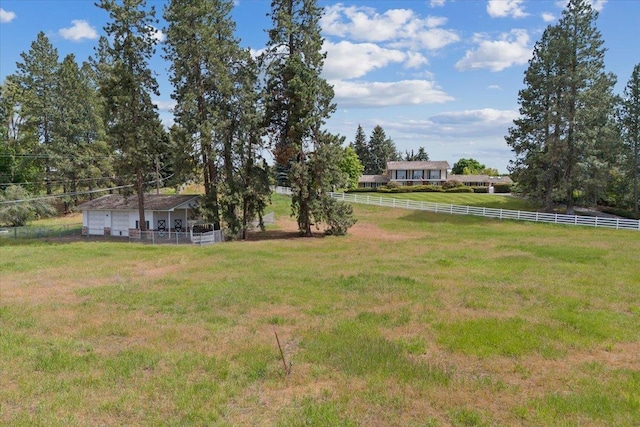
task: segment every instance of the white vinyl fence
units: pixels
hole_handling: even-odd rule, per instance
[[[557,214],[479,207],[466,206],[395,199],[376,196],[359,194],[331,193],[333,198],[346,202],[425,211],[441,213],[480,216],[489,218],[518,220],[548,223],[600,227],[640,231],[640,220],[636,220],[620,218],[611,218]]]
[[[579,216],[525,211],[466,206],[428,202],[395,199],[367,194],[330,193],[332,197],[345,202],[433,212],[440,213],[480,216],[489,218],[518,220],[558,224],[587,226],[640,231],[640,220],[584,216]],[[275,192],[279,194],[291,194],[291,189],[283,187],[276,187]]]

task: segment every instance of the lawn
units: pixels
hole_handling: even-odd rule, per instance
[[[458,205],[465,206],[485,207],[490,208],[531,211],[539,210],[539,206],[526,199],[508,194],[466,193],[449,193],[427,192],[414,192],[410,193],[363,193],[372,197],[383,197],[417,201]]]
[[[347,237],[296,238],[284,201],[276,195],[278,226],[250,240],[203,247],[87,242],[61,244],[21,240],[0,247],[0,425],[54,425],[340,425],[369,426],[454,425],[640,425],[640,235],[636,232],[501,221],[354,205],[357,223]]]

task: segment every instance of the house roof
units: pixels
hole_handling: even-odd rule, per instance
[[[446,170],[450,168],[448,161],[391,161],[387,163],[387,170]]]
[[[494,184],[514,184],[511,178],[507,176],[500,176],[478,175],[468,175],[450,174],[447,179],[462,182],[488,182]]]
[[[125,196],[117,194],[111,194],[83,203],[78,208],[83,211],[92,210],[138,210],[138,195]],[[144,206],[145,210],[156,211],[171,211],[186,204],[190,204],[200,197],[199,195],[166,195],[144,194]]]
[[[359,182],[364,183],[387,183],[389,182],[389,178],[387,176],[383,175],[363,175],[359,178]]]

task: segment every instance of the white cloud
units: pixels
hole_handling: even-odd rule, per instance
[[[590,2],[593,8],[594,9],[599,12],[602,11],[605,5],[608,1],[609,0],[590,0]]]
[[[476,49],[467,51],[465,56],[455,64],[457,69],[463,71],[475,69],[489,69],[494,72],[499,71],[514,65],[521,65],[526,63],[531,56],[532,48],[529,44],[529,36],[526,30],[520,29],[515,29],[508,33],[503,33],[498,40],[488,40],[486,35],[477,33],[474,37],[474,41],[478,46]]]
[[[446,2],[446,0],[432,0],[430,1],[430,5],[433,9],[433,7],[443,7]]]
[[[70,40],[78,42],[84,39],[98,39],[98,34],[94,28],[90,26],[88,22],[84,20],[72,20],[72,26],[68,28],[63,28],[59,30],[60,36],[67,40]]]
[[[524,17],[528,15],[524,10],[522,4],[524,0],[488,0],[487,6],[487,10],[488,14],[492,17],[507,17],[520,18]]]
[[[172,112],[176,105],[176,101],[172,100],[153,100],[153,103],[158,109],[160,111]]]
[[[436,86],[433,82],[424,80],[405,80],[394,82],[363,82],[329,81],[334,87],[335,100],[342,108],[351,107],[383,107],[405,105],[415,105],[437,103],[442,103],[455,100],[454,98]]]
[[[416,68],[428,64],[428,59],[418,52],[411,51],[407,52],[395,49],[387,49],[372,43],[352,43],[348,41],[343,41],[335,43],[325,40],[323,47],[327,54],[323,69],[323,77],[330,79],[349,79],[361,77],[374,70],[382,68],[394,63],[399,64],[403,64],[405,68]]]
[[[150,27],[150,28],[152,31],[152,36],[158,43],[162,43],[166,39],[166,35],[160,30],[154,27]]]
[[[490,108],[483,108],[485,109],[470,110],[442,113],[431,117],[431,121],[440,125],[468,125],[470,124],[488,127],[497,124],[510,124],[515,119],[519,117],[517,111],[507,110],[498,110]]]
[[[346,7],[341,4],[325,7],[321,25],[323,34],[327,36],[345,37],[355,41],[378,43],[392,43],[391,47],[404,47],[434,49],[439,49],[459,40],[459,37],[455,31],[439,28],[447,23],[447,18],[430,16],[423,19],[412,10],[406,9],[391,9],[381,14],[377,12],[374,8],[353,6]]]
[[[556,19],[555,15],[551,13],[547,12],[545,12],[541,14],[541,16],[544,22],[547,23],[554,22]]]
[[[369,43],[364,43],[356,44],[346,41],[342,41],[335,44],[325,40],[323,47],[327,54],[323,69],[323,76],[328,79],[358,78],[375,69],[381,68],[393,63],[400,63],[406,59],[405,53],[399,50],[385,49],[375,44]]]
[[[602,11],[605,5],[609,0],[587,0],[588,3],[591,4],[592,8],[597,11],[600,12]],[[556,3],[557,6],[562,9],[565,9],[569,1],[570,0],[557,0]]]
[[[495,85],[489,85],[487,88],[487,89],[492,90],[502,90],[501,86],[497,85],[493,84]]]
[[[14,12],[8,11],[3,10],[5,9],[0,8],[0,23],[8,23],[15,19],[16,15]]]
[[[404,65],[408,68],[418,68],[424,65],[428,65],[428,59],[421,54],[416,52],[407,52],[407,60]]]

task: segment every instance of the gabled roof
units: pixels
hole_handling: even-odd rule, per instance
[[[446,170],[450,168],[448,161],[391,161],[387,163],[387,170]]]
[[[125,196],[117,194],[110,194],[87,202],[80,205],[79,209],[83,211],[92,210],[122,210],[120,211],[138,210],[138,195]],[[145,210],[156,211],[171,211],[180,207],[188,207],[195,204],[200,195],[166,195],[144,194],[144,206]]]

